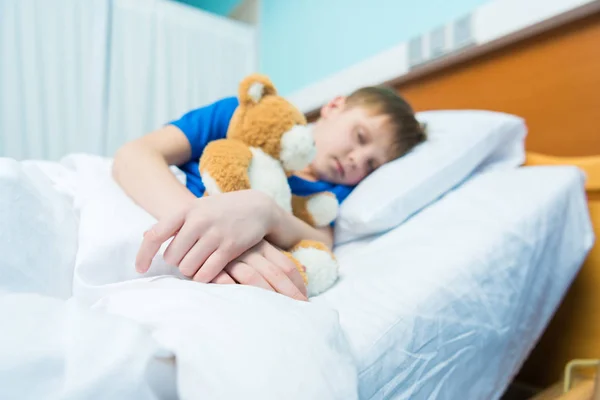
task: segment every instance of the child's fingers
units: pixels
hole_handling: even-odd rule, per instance
[[[164,252],[164,260],[169,264],[178,267],[183,259],[193,246],[197,243],[199,232],[192,227],[191,224],[187,223],[175,234],[175,236]]]
[[[213,280],[227,265],[236,256],[232,256],[221,247],[212,252],[204,262],[200,264],[200,268],[194,276],[194,281],[207,283]],[[201,239],[195,247],[202,243]]]
[[[219,242],[218,238],[207,235],[205,235],[198,240],[189,251],[185,254],[178,267],[182,274],[190,278],[194,277],[205,262],[218,248]]]
[[[306,301],[307,299],[305,295],[301,293],[299,289],[295,284],[283,271],[280,267],[275,265],[261,254],[257,252],[251,252],[242,258],[245,263],[251,266],[261,274],[269,285],[273,287],[275,291],[286,296],[299,300]]]
[[[228,274],[236,281],[241,284],[251,286],[262,288],[267,290],[274,291],[274,289],[260,273],[252,266],[240,261],[235,261],[228,264],[225,268]]]
[[[264,257],[281,270],[292,282],[298,289],[305,298],[307,294],[307,289],[301,274],[292,260],[291,260],[277,248],[265,241],[263,248]]]
[[[170,218],[168,218],[161,220],[145,233],[143,240],[137,254],[135,266],[137,271],[144,274],[149,268],[153,258],[159,250],[161,245],[178,231],[185,221],[185,213],[179,213]]]
[[[211,281],[211,283],[218,284],[236,284],[236,281],[224,270],[217,275],[217,277]]]

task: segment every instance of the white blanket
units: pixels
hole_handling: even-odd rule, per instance
[[[72,155],[60,163],[0,161],[1,254],[4,258],[0,280],[0,314],[3,324],[3,339],[0,344],[0,386],[8,398],[32,399],[99,398],[137,398],[227,399],[250,398],[273,399],[358,399],[356,367],[339,324],[337,312],[327,307],[292,300],[280,295],[251,287],[200,284],[183,279],[158,256],[146,276],[137,275],[132,265],[144,231],[155,221],[129,200],[110,178],[110,161],[86,155]]]
[[[74,154],[58,163],[0,161],[0,213],[1,233],[0,315],[3,325],[0,346],[0,387],[7,398],[33,399],[78,398],[287,399],[498,398],[549,319],[594,241],[580,171],[567,167],[499,170],[474,177],[402,225],[382,235],[336,249],[342,265],[342,279],[331,290],[307,303],[255,288],[236,285],[203,285],[182,278],[158,256],[144,277],[134,272],[134,259],[144,231],[155,221],[134,203],[112,182],[109,159]]]

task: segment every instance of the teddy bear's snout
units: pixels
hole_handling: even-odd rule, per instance
[[[281,139],[281,148],[280,159],[286,171],[296,171],[304,169],[314,158],[316,154],[316,147],[310,126],[296,125],[284,133]]]

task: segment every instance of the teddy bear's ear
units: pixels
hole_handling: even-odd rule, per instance
[[[241,104],[248,105],[257,104],[263,98],[268,95],[276,95],[277,93],[276,89],[270,79],[264,75],[254,74],[245,78],[241,83],[239,89],[239,99]]]

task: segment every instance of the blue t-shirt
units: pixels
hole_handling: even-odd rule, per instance
[[[205,188],[199,172],[199,160],[205,147],[210,141],[225,138],[231,118],[238,105],[238,99],[234,97],[229,97],[206,106],[190,111],[179,119],[169,123],[177,127],[187,136],[191,146],[191,161],[179,166],[186,176],[186,185],[189,190],[198,197],[203,195]],[[340,204],[351,193],[353,187],[321,181],[309,181],[292,174],[288,179],[292,193],[299,196],[304,196],[325,191],[335,194]]]

